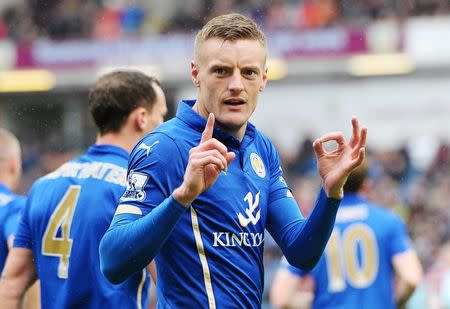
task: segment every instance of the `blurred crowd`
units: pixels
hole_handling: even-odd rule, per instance
[[[137,37],[178,32],[192,32],[197,30],[209,19],[220,14],[236,11],[252,16],[266,31],[293,29],[297,30],[325,28],[335,25],[361,25],[380,18],[395,18],[402,19],[409,16],[449,14],[449,0],[280,0],[188,0],[184,1],[168,0],[126,0],[1,0],[0,5],[0,38],[8,37],[18,42],[29,41],[43,36],[55,40],[89,38],[100,40],[114,40],[123,37]]]

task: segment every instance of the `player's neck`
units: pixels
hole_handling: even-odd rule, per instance
[[[96,140],[96,144],[99,145],[111,145],[122,148],[123,149],[130,153],[137,142],[141,137],[142,136],[136,136],[139,134],[131,134],[129,135],[122,132],[118,133],[109,133],[102,135],[98,135]]]

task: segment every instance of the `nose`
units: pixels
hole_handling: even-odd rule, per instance
[[[242,77],[239,71],[235,72],[234,73],[231,77],[228,88],[231,92],[238,93],[242,91],[244,87],[242,79]]]

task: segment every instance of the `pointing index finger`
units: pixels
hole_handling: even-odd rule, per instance
[[[215,118],[213,113],[209,113],[209,114],[205,128],[202,134],[201,140],[200,143],[201,144],[212,138],[213,134]]]

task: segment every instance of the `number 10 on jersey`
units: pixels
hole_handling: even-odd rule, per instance
[[[374,233],[370,227],[363,223],[356,223],[349,226],[342,232],[340,228],[335,227],[326,247],[325,253],[327,262],[328,280],[328,290],[333,293],[341,291],[345,289],[347,283],[356,288],[366,288],[374,281],[378,273],[379,259],[378,247]]]

